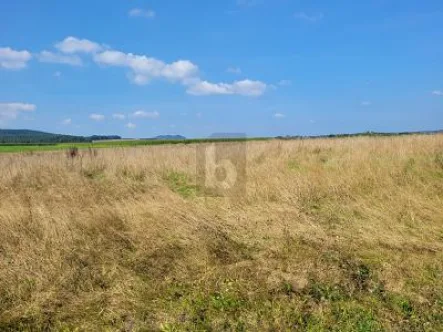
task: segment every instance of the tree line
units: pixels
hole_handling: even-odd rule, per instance
[[[69,143],[74,143],[91,142],[96,140],[100,140],[121,139],[121,137],[116,135],[104,135],[82,136],[67,135],[59,134],[55,134],[37,131],[29,130],[20,130],[4,129],[0,129],[0,144],[46,144]]]

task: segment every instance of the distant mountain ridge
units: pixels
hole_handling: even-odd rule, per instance
[[[40,131],[24,129],[0,129],[0,144],[45,144],[93,142],[95,141],[114,140],[121,140],[122,138],[117,135],[103,135],[81,136],[58,134],[51,133]],[[430,135],[435,134],[443,134],[443,129],[439,130],[435,130],[410,132],[374,132],[370,131],[366,132],[345,134],[315,135],[311,136],[295,135],[277,136],[276,139],[292,139],[315,138],[344,137],[369,136],[395,136],[399,135],[426,134]],[[157,140],[161,141],[172,140],[180,141],[187,140],[187,138],[181,135],[160,135],[150,138],[145,138],[145,140]],[[218,133],[210,136],[209,139],[246,139],[245,134],[232,134]]]
[[[150,139],[159,140],[186,140],[186,137],[179,135],[160,135]]]
[[[66,135],[60,134],[56,134],[33,130],[21,129],[0,129],[0,144],[29,144],[52,143],[67,143],[90,142],[97,140],[120,139],[122,137],[115,135],[109,135],[111,136],[104,135],[82,136]]]
[[[347,137],[370,136],[390,136],[413,135],[424,135],[443,134],[443,129],[441,130],[415,131],[393,132],[376,132],[370,131],[357,133],[341,134],[316,135],[294,135],[278,136],[274,138],[281,139],[289,139],[318,138]]]

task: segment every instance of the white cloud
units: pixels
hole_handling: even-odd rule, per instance
[[[260,81],[245,80],[241,81],[237,81],[231,84],[225,83],[211,83],[207,81],[201,81],[189,87],[187,91],[189,94],[198,96],[205,95],[234,95],[234,94],[246,96],[259,96],[263,94],[267,89],[267,85]]]
[[[167,79],[171,81],[179,81],[186,84],[196,78],[199,70],[197,66],[188,60],[181,60],[168,64],[167,64],[160,60],[142,55],[135,55],[131,53],[125,53],[113,50],[107,50],[94,56],[94,61],[99,64],[104,65],[126,67],[132,70],[130,77],[133,83],[140,85],[147,84],[152,78],[160,78]]]
[[[80,39],[73,37],[68,37],[63,41],[55,45],[60,51],[70,54],[81,52],[92,53],[94,62],[103,66],[117,66],[129,69],[128,78],[135,84],[140,85],[144,85],[155,79],[163,79],[174,83],[177,82],[182,84],[187,87],[187,93],[194,95],[228,95],[259,96],[263,94],[270,86],[260,81],[255,81],[247,79],[230,83],[212,83],[208,81],[204,81],[200,78],[198,66],[188,60],[180,60],[170,63],[151,57],[129,53],[125,53],[117,50],[107,49],[99,44],[85,39]],[[239,73],[241,69],[237,68],[233,71]]]
[[[137,118],[147,118],[154,119],[159,118],[160,114],[158,111],[148,112],[141,110],[137,110],[139,111],[135,111],[132,115],[132,117]]]
[[[65,64],[75,66],[79,66],[83,65],[82,60],[79,56],[75,55],[69,55],[59,54],[51,52],[44,50],[46,51],[42,51],[38,56],[38,59],[40,62],[51,63]]]
[[[280,80],[278,83],[279,86],[289,86],[293,83],[289,80]]]
[[[188,79],[192,79],[197,75],[199,70],[197,66],[191,62],[187,60],[178,60],[178,61],[168,64],[163,68],[162,75],[168,79],[173,80],[179,80],[188,85]]]
[[[273,116],[276,118],[283,118],[286,116],[284,114],[280,113],[275,113]]]
[[[190,94],[195,95],[201,95],[222,94],[232,94],[232,85],[223,83],[216,83],[216,84],[205,81],[201,81],[196,84],[188,88],[187,92]]]
[[[136,124],[130,122],[125,125],[127,128],[132,129],[136,128]]]
[[[20,103],[0,103],[0,121],[2,121],[10,119],[16,119],[18,115],[22,112],[31,112],[35,111],[36,107],[36,105],[27,103],[22,103],[18,102]]]
[[[315,23],[320,21],[324,18],[324,14],[322,13],[308,14],[305,12],[298,12],[294,14],[294,18],[298,19],[299,20],[311,23]]]
[[[248,96],[258,96],[262,95],[265,91],[267,87],[268,86],[264,83],[260,81],[244,80],[240,81],[238,81],[231,84],[234,93],[236,94]]]
[[[131,9],[128,14],[129,14],[130,17],[139,17],[153,19],[156,15],[155,11],[151,10],[145,10],[138,8],[133,8],[135,9]]]
[[[372,102],[368,101],[362,101],[361,104],[361,106],[366,107],[367,107],[372,105]]]
[[[242,72],[241,68],[237,67],[229,67],[227,70],[228,73],[237,74],[238,74],[238,75],[242,73]]]
[[[32,57],[31,53],[25,50],[21,51],[14,50],[9,47],[4,48],[0,48],[0,68],[15,70],[24,69],[27,65],[27,63]]]
[[[90,114],[89,117],[91,120],[98,121],[103,121],[105,118],[105,116],[101,114],[97,114],[93,113],[95,114]]]
[[[70,118],[66,118],[68,119],[64,119],[62,122],[63,125],[71,125],[72,123],[72,119]]]
[[[126,117],[124,114],[116,113],[112,115],[113,118],[119,120],[124,120]]]
[[[439,96],[443,96],[443,91],[439,90],[435,90],[431,93],[434,95]]]
[[[70,54],[79,53],[95,53],[103,49],[103,46],[89,40],[85,39],[79,39],[75,37],[70,36],[61,41],[54,46],[59,50],[64,53]]]
[[[149,83],[150,79],[148,76],[141,75],[141,74],[130,73],[127,75],[129,80],[134,84],[139,85],[145,85]]]

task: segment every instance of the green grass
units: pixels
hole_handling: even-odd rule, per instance
[[[103,141],[92,143],[71,143],[49,144],[19,144],[15,145],[9,144],[0,144],[0,153],[14,153],[29,152],[52,151],[67,149],[72,147],[76,147],[80,149],[95,148],[104,148],[127,147],[145,146],[152,145],[181,144],[209,143],[216,142],[231,142],[246,141],[269,140],[273,138],[230,138],[226,139],[197,139],[175,140],[137,140]]]
[[[191,184],[189,177],[187,174],[180,172],[172,171],[165,174],[164,178],[171,190],[179,194],[185,198],[189,198],[195,196],[197,191],[196,186]]]

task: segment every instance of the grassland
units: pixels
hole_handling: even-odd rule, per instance
[[[269,331],[291,330],[314,331],[442,331],[443,325],[443,135],[278,141],[226,142],[217,144],[234,150],[237,144],[247,144],[247,193],[240,197],[199,197],[195,180],[197,144],[164,145],[86,150],[72,160],[61,151],[0,154],[0,330],[127,331],[180,331],[184,330]]]
[[[215,139],[208,138],[204,139],[169,140],[152,139],[150,140],[144,140],[143,139],[137,140],[115,140],[91,142],[71,143],[41,144],[0,144],[0,153],[38,152],[47,151],[52,151],[65,150],[74,147],[81,149],[93,149],[127,147],[135,147],[157,145],[172,145],[176,144],[180,145],[185,144],[207,143],[214,142],[232,142],[255,141],[268,140],[271,138],[213,138]]]

